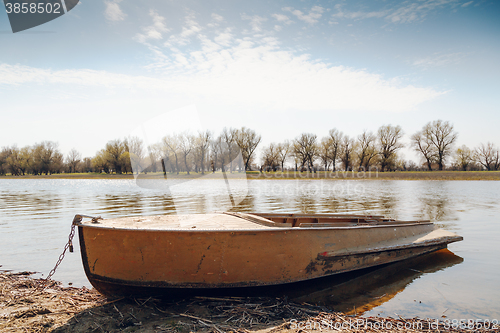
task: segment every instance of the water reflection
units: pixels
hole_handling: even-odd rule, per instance
[[[396,215],[395,208],[396,204],[396,200],[393,196],[389,195],[391,196],[385,196],[378,198],[378,206],[380,207],[382,214],[380,215],[392,216]]]
[[[464,209],[458,202],[455,191],[445,182],[418,182],[401,184],[385,181],[380,182],[304,180],[248,180],[249,189],[248,194],[231,210],[248,212],[257,211],[275,211],[309,213],[344,213],[348,212],[381,215],[403,219],[426,219],[439,222],[445,221],[447,226],[454,227],[449,223],[458,219],[457,212]],[[77,208],[88,209],[106,216],[117,216],[168,213],[173,213],[177,210],[184,213],[206,213],[231,204],[227,195],[217,192],[210,180],[198,183],[196,189],[187,188],[173,198],[168,191],[144,189],[126,181],[112,183],[94,180],[94,184],[86,186],[71,184],[73,188],[64,189],[68,184],[53,182],[48,184],[35,180],[27,180],[39,184],[18,189],[14,186],[0,188],[0,210],[3,216],[11,216],[18,217],[25,214],[36,217],[52,217],[57,212],[61,213]],[[498,205],[493,205],[491,198],[486,202],[479,203],[485,208],[496,209]],[[0,223],[6,224],[3,218]]]
[[[348,315],[361,315],[393,299],[397,295],[401,293],[414,281],[426,275],[440,271],[462,263],[464,259],[444,248],[443,250],[398,262],[341,274],[320,278],[313,280],[294,283],[284,285],[242,289],[240,288],[227,290],[223,289],[206,291],[208,295],[225,296],[257,296],[284,297],[299,303],[307,303],[325,307],[335,311],[341,311]],[[417,313],[418,304],[416,299],[413,310]],[[411,313],[412,309],[407,305],[405,310]]]
[[[194,196],[193,196],[191,201],[190,203],[196,211],[197,212],[201,212],[206,213],[207,211],[208,204],[207,199],[203,194],[198,194]]]
[[[152,205],[156,207],[159,207],[159,210],[164,213],[175,213],[175,205],[173,200],[170,195],[163,195],[159,196],[153,197],[151,201],[150,200],[150,205]]]
[[[285,294],[296,301],[312,303],[326,306],[337,311],[341,311],[347,314],[361,314],[374,308],[390,300],[405,289],[409,284],[423,275],[439,271],[453,266],[463,262],[462,258],[445,249],[433,253],[376,268],[367,269],[360,271],[327,278],[319,282],[306,284],[299,291],[293,290]]]
[[[311,213],[311,214],[316,212],[316,201],[313,197],[309,196],[301,196],[303,197],[299,197],[295,198],[296,205],[298,209],[301,213]]]
[[[63,199],[55,194],[51,193],[42,193],[42,195],[23,191],[14,195],[5,190],[0,192],[0,209],[2,210],[2,214],[9,215],[29,214],[37,216],[38,215],[50,214],[52,210],[56,210],[63,205]]]
[[[102,206],[101,210],[105,213],[113,214],[132,215],[138,215],[142,214],[143,210],[144,199],[141,194],[137,194],[130,196],[122,196],[109,194],[105,194],[102,199]]]
[[[256,199],[254,195],[252,194],[248,194],[237,206],[232,209],[232,211],[245,212],[255,212],[254,208]]]

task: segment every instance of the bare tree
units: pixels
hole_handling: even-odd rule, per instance
[[[54,142],[50,141],[44,141],[39,144],[35,144],[33,150],[33,173],[36,175],[40,174],[45,173],[46,175],[53,172],[57,172],[59,170],[59,166],[55,167],[54,163],[59,164],[60,155],[62,156],[58,149],[58,144]]]
[[[210,146],[212,135],[212,133],[208,130],[207,130],[203,132],[199,132],[198,135],[195,140],[195,146],[196,158],[200,163],[200,165],[201,173],[204,174],[205,166],[205,160]]]
[[[395,169],[398,170],[406,171],[409,164],[403,157],[399,157],[399,155],[396,159],[395,164]]]
[[[444,164],[447,157],[451,155],[453,145],[457,138],[459,134],[454,131],[453,125],[448,122],[449,121],[443,122],[441,119],[436,121],[430,122],[424,126],[423,130],[423,134],[430,143],[434,147],[436,160],[439,170],[443,170]]]
[[[236,136],[236,142],[241,150],[243,160],[246,171],[249,171],[251,166],[252,156],[261,140],[261,136],[256,134],[256,132],[252,130],[245,127],[243,127],[237,131]]]
[[[340,149],[340,159],[344,168],[345,171],[349,171],[351,169],[352,171],[352,165],[354,146],[354,140],[348,136],[346,134],[342,139]]]
[[[281,170],[283,173],[284,169],[284,164],[287,159],[289,156],[291,149],[290,141],[286,140],[282,143],[277,144],[277,153],[279,162],[281,166]]]
[[[473,154],[471,150],[467,146],[463,145],[456,149],[455,154],[455,160],[457,165],[461,170],[466,171],[469,166],[473,161]]]
[[[211,141],[211,150],[210,148],[212,159],[211,164],[213,174],[218,168],[218,162],[220,158],[221,162],[220,163],[221,167],[221,171],[224,172],[224,149],[223,147],[224,143],[222,138],[223,137],[219,135],[217,138]]]
[[[302,170],[307,165],[308,170],[316,172],[314,168],[314,161],[318,155],[317,136],[314,134],[308,133],[304,133],[294,140],[293,149],[295,155],[300,161]]]
[[[129,147],[126,141],[122,141],[118,139],[119,140],[112,140],[107,143],[104,152],[104,159],[108,166],[110,170],[112,170],[118,174],[128,171],[130,164],[130,160],[128,151]]]
[[[230,162],[230,172],[234,171],[233,170],[233,160],[236,156],[235,157],[235,153],[237,150],[234,144],[237,144],[238,130],[233,128],[228,128],[224,127],[221,134],[222,140],[224,141],[225,145],[225,150],[227,150],[229,162]]]
[[[489,171],[494,170],[498,170],[500,167],[500,156],[499,149],[495,147],[493,143],[488,142],[486,145],[483,144],[479,147],[475,149],[474,153],[474,157],[476,161],[482,165],[485,169]]]
[[[277,146],[274,142],[270,144],[262,150],[262,167],[264,170],[275,171],[277,168],[279,164],[279,158]]]
[[[427,165],[428,170],[432,172],[432,164],[435,162],[437,154],[436,149],[426,131],[422,130],[412,135],[411,140],[411,145],[415,151],[421,154]]]
[[[23,175],[24,175],[29,172],[32,168],[33,164],[33,156],[32,158],[33,151],[31,147],[27,146],[20,149],[19,156],[20,163],[19,167],[22,174]]]
[[[7,151],[8,147],[3,147],[1,151],[0,152],[0,175],[4,175],[8,172],[7,167],[6,161],[8,156],[8,152]]]
[[[400,126],[384,125],[378,129],[378,138],[379,150],[381,169],[382,173],[385,169],[395,164],[396,160],[396,151],[404,147],[404,146],[400,141],[403,136],[403,132]]]
[[[162,157],[164,156],[164,150],[165,150],[161,143],[154,143],[156,144],[149,145],[147,148],[147,154],[149,161],[150,165],[145,168],[144,171],[147,172],[157,172],[158,170],[159,164],[164,164]],[[163,165],[162,168],[163,170]]]
[[[184,132],[178,136],[179,144],[179,148],[182,154],[186,170],[188,175],[190,174],[190,165],[187,160],[189,155],[193,149],[194,145],[194,140],[195,140],[194,136],[188,133],[189,132]]]
[[[330,138],[324,136],[318,146],[318,155],[323,164],[325,171],[329,171],[329,166],[331,162],[330,153],[330,147],[331,149],[330,142]]]
[[[4,155],[6,170],[12,174],[10,175],[18,176],[21,174],[20,165],[19,154],[19,150],[15,145],[11,147],[4,147],[3,153]]]
[[[329,137],[329,150],[330,158],[332,165],[333,171],[336,171],[336,165],[340,150],[341,142],[343,137],[343,133],[334,128],[329,131],[328,139]]]
[[[127,145],[131,164],[133,171],[137,173],[146,172],[145,169],[147,167],[145,164],[147,156],[143,141],[139,137],[135,136],[133,137],[129,137],[125,139],[126,145]]]
[[[69,168],[70,173],[75,173],[79,164],[80,164],[82,156],[80,152],[79,152],[74,148],[72,149],[71,149],[67,156],[66,161],[67,164]]]
[[[376,136],[371,132],[365,131],[357,137],[358,149],[358,153],[357,153],[359,165],[359,169],[363,169],[368,170],[377,155],[376,142]]]
[[[297,171],[299,170],[299,167],[298,167],[302,160],[296,149],[295,142],[296,141],[292,141],[291,148],[291,156],[293,159],[294,166],[294,170]]]
[[[165,161],[168,161],[170,164],[170,156],[173,155],[175,162],[175,167],[176,168],[172,167],[172,171],[178,174],[180,171],[179,164],[180,142],[178,136],[174,135],[166,135],[162,140],[164,158],[162,160],[162,166],[165,172],[166,164],[165,166]]]
[[[80,164],[80,169],[79,167],[80,172],[85,173],[95,172],[92,167],[92,159],[89,157],[84,157]]]
[[[93,171],[96,172],[101,173],[104,171],[105,173],[109,173],[110,169],[107,162],[106,163],[105,153],[105,149],[100,149],[102,150],[98,151],[94,157],[91,162]]]
[[[419,170],[419,166],[412,160],[409,160],[407,164],[407,168],[405,168],[409,171],[417,171]]]
[[[64,171],[64,157],[62,153],[57,150],[56,150],[53,155],[52,162],[50,166],[50,173],[60,173]]]

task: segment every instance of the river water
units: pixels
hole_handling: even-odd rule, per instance
[[[0,270],[35,271],[44,276],[52,269],[67,241],[73,216],[77,214],[100,215],[106,218],[121,216],[167,214],[192,212],[201,213],[227,209],[234,203],[233,211],[256,212],[352,213],[379,215],[405,220],[428,219],[464,237],[464,241],[451,244],[450,249],[409,261],[296,286],[291,290],[280,291],[293,298],[311,303],[322,304],[338,310],[371,315],[458,319],[500,319],[500,181],[415,181],[371,180],[285,180],[279,179],[257,180],[231,180],[231,197],[222,191],[218,180],[203,180],[178,186],[178,190],[148,189],[138,186],[134,180],[4,179],[0,180]],[[90,286],[83,271],[77,240],[75,238],[75,253],[68,253],[53,278],[75,286]]]

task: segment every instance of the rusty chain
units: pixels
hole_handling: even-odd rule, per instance
[[[70,252],[73,252],[73,246],[72,242],[75,232],[75,230],[76,224],[72,223],[71,230],[68,238],[70,238],[65,246],[63,251],[59,257],[53,269],[49,272],[48,276],[44,279],[44,285],[51,278],[64,258],[67,250],[69,249]]]
[[[83,217],[91,218],[92,219],[92,223],[98,223],[98,219],[102,219],[100,216],[96,217],[89,216],[85,215],[75,215],[74,220],[73,220],[70,233],[68,237],[68,241],[65,246],[54,267],[49,273],[45,279],[43,279],[43,285],[46,285],[48,281],[49,281],[56,271],[59,265],[60,265],[64,258],[67,250],[69,249],[69,252],[73,252],[73,240],[75,233],[77,223],[78,224],[82,221]]]

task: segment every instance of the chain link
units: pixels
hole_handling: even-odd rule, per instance
[[[43,281],[42,286],[46,285],[48,281],[49,281],[56,271],[59,265],[60,265],[64,258],[67,250],[69,249],[70,252],[73,252],[73,243],[72,243],[75,233],[75,229],[76,225],[80,224],[83,218],[84,217],[92,219],[92,223],[98,223],[98,220],[103,219],[99,216],[95,217],[86,215],[82,215],[78,214],[79,215],[75,215],[71,228],[70,234],[69,235],[67,244],[65,246],[63,251],[59,257],[53,269],[49,273],[47,277]]]
[[[50,271],[48,275],[44,280],[45,283],[49,281],[63,260],[68,249],[72,252],[73,252],[73,246],[72,241],[75,234],[75,229],[76,225],[72,224],[70,233],[68,238],[69,238],[68,242],[65,246],[63,251],[59,257],[57,262],[56,263],[54,268]]]

